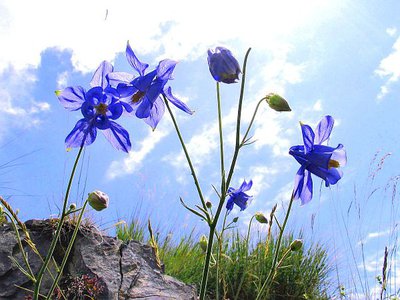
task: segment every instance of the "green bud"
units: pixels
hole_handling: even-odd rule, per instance
[[[268,220],[267,219],[261,212],[257,212],[255,215],[255,218],[259,223],[264,224],[268,224]]]
[[[291,109],[289,106],[288,102],[282,97],[276,94],[272,93],[270,93],[264,98],[272,109],[279,112],[286,111],[291,111]]]
[[[290,250],[294,252],[296,252],[300,250],[302,248],[303,244],[302,240],[298,239],[294,240],[290,245]]]
[[[70,211],[75,210],[76,210],[76,204],[74,203],[72,203],[69,208]]]
[[[235,223],[238,221],[239,217],[234,217],[236,218],[233,218],[232,222]]]
[[[212,203],[210,201],[206,201],[206,207],[210,209],[212,207]]]
[[[208,241],[207,237],[204,235],[203,234],[200,238],[199,244],[201,249],[205,252],[207,251]]]
[[[99,191],[95,191],[91,193],[89,193],[88,197],[88,201],[90,206],[97,211],[100,211],[108,207],[109,199],[108,195],[103,192]]]

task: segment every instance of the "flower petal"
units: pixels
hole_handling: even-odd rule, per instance
[[[157,76],[159,79],[167,81],[173,79],[172,74],[177,63],[178,62],[169,59],[165,59],[165,60],[160,61],[158,66],[157,69]]]
[[[314,139],[315,135],[313,131],[309,125],[307,125],[300,123],[301,125],[301,127],[303,139],[305,150],[305,154],[306,154],[311,151],[312,151],[314,144]]]
[[[343,145],[341,144],[339,144],[337,148],[333,151],[331,158],[331,159],[336,161],[339,162],[339,166],[342,167],[346,165],[347,163],[347,156],[346,151]]]
[[[117,123],[113,121],[109,121],[110,125],[108,129],[102,130],[102,132],[115,149],[120,150],[121,150],[127,153],[129,152],[131,148],[131,144],[129,136],[129,134],[122,126]]]
[[[295,178],[293,192],[293,196],[295,200],[300,198],[302,189],[303,189],[304,179],[304,173],[305,169],[302,165],[297,172]]]
[[[166,88],[168,89],[164,89],[163,94],[170,102],[178,108],[185,112],[189,114],[193,114],[194,112],[184,103],[180,100],[173,96],[171,89],[171,87]]]
[[[320,144],[327,140],[328,139],[330,135],[334,125],[334,118],[328,115],[321,119],[321,120],[317,126],[315,133],[315,138],[314,143],[316,144]]]
[[[305,170],[304,173],[304,181],[302,190],[300,196],[302,206],[303,205],[307,203],[312,199],[313,191],[313,186],[312,182],[311,173],[307,170]]]
[[[108,81],[106,77],[107,74],[113,72],[113,68],[112,64],[106,61],[103,61],[97,69],[94,74],[90,83],[91,86],[94,87],[100,86],[104,89],[108,86]]]
[[[117,86],[119,83],[123,83],[127,84],[131,82],[135,77],[134,75],[129,73],[123,72],[113,72],[106,75],[107,79],[110,85],[115,86]]]
[[[141,119],[146,118],[150,116],[150,111],[153,105],[154,104],[150,102],[147,97],[144,97],[140,103],[137,107],[135,114],[136,116],[137,117]]]
[[[145,118],[144,121],[154,130],[155,130],[165,111],[165,106],[163,100],[162,101],[161,97],[158,97],[151,108],[149,117]]]
[[[143,76],[145,71],[149,65],[145,63],[140,62],[134,53],[131,47],[130,46],[129,41],[128,41],[126,49],[126,56],[129,63],[139,74],[141,76]]]
[[[238,190],[238,191],[245,192],[251,189],[253,183],[251,179],[248,183],[245,181],[243,181],[243,182],[239,189]]]
[[[82,87],[78,86],[76,87],[68,87],[63,90],[64,91],[58,92],[57,90],[56,94],[60,102],[64,107],[64,108],[68,110],[73,111],[80,109],[85,100],[85,91]]]
[[[95,127],[86,119],[82,119],[78,121],[73,129],[70,134],[66,137],[65,142],[67,148],[72,148],[76,147],[87,146],[91,144],[95,141],[97,133],[96,131],[96,127]]]

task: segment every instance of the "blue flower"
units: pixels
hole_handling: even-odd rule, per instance
[[[120,101],[116,90],[110,86],[106,78],[107,74],[113,71],[113,67],[110,63],[103,61],[95,72],[90,84],[93,87],[86,92],[81,86],[73,87],[68,87],[61,91],[57,91],[56,94],[61,104],[67,109],[71,111],[75,111],[80,110],[83,116],[76,124],[72,131],[66,138],[65,143],[67,148],[86,146],[90,145],[95,141],[97,134],[97,129],[101,130],[114,148],[127,152],[131,149],[131,144],[128,132],[121,126],[113,121],[119,118],[122,114],[124,109],[129,112],[133,109],[128,105]]]
[[[238,61],[236,59],[229,50],[223,47],[216,47],[215,51],[210,49],[208,51],[208,63],[211,74],[216,81],[225,83],[229,84],[234,83],[239,79],[239,75],[241,71]]]
[[[171,87],[165,87],[169,80],[173,79],[172,74],[177,62],[167,59],[160,61],[156,69],[146,74],[145,72],[149,65],[141,62],[134,53],[128,42],[126,50],[126,56],[129,63],[140,75],[136,78],[132,75],[122,72],[117,72],[111,73],[107,76],[111,83],[116,85],[119,94],[123,101],[127,101],[132,107],[136,117],[142,119],[155,130],[165,111],[165,105],[161,95],[165,96],[170,102],[183,111],[189,114],[194,113],[187,106],[187,105],[172,95]]]
[[[326,187],[337,183],[342,178],[343,172],[337,168],[345,165],[347,160],[346,155],[346,151],[341,143],[336,148],[328,146],[322,145],[330,136],[334,123],[334,119],[330,116],[326,116],[318,123],[315,133],[310,126],[301,123],[301,126],[304,145],[292,146],[288,152],[299,162],[301,166],[296,175],[293,194],[295,199],[301,199],[302,205],[309,202],[312,198],[313,188],[311,173],[319,177],[325,181]]]
[[[245,192],[250,190],[252,186],[252,180],[248,181],[250,182],[243,181],[242,185],[237,189],[235,189],[231,187],[229,187],[228,192],[229,198],[226,205],[226,210],[227,208],[228,214],[233,208],[234,204],[235,204],[240,207],[241,211],[247,208],[248,203],[252,198],[252,196],[247,195]]]

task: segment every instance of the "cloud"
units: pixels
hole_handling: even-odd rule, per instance
[[[66,2],[49,0],[44,0],[33,2],[27,1],[22,5],[16,1],[8,0],[0,3],[0,44],[3,45],[0,60],[0,72],[10,64],[19,70],[31,66],[39,66],[41,53],[46,49],[53,47],[61,50],[68,49],[72,50],[72,61],[75,68],[85,72],[94,70],[102,60],[113,60],[117,52],[122,52],[128,38],[135,50],[144,53],[159,51],[164,55],[175,59],[196,58],[204,54],[206,48],[217,43],[224,43],[240,38],[243,44],[261,48],[276,48],[284,37],[295,35],[302,27],[324,21],[338,9],[340,1],[298,1],[294,3],[288,0],[276,2],[253,1],[251,5],[237,5],[227,0],[219,1],[205,0],[201,2],[183,3],[179,0],[163,1],[147,1],[135,2],[124,0],[113,3],[105,0],[87,1],[70,0]]]
[[[391,233],[391,230],[387,229],[387,230],[376,232],[372,232],[368,233],[366,237],[362,240],[357,243],[358,245],[365,244],[371,240],[381,237],[385,236]]]
[[[114,179],[118,177],[133,173],[140,167],[142,162],[147,156],[162,139],[168,135],[170,130],[165,128],[161,129],[158,128],[154,131],[149,130],[149,132],[145,139],[141,142],[138,150],[134,150],[130,152],[128,157],[122,160],[117,160],[112,162],[107,172],[108,179]]]
[[[7,130],[11,128],[18,129],[26,129],[37,126],[42,123],[41,122],[42,113],[50,112],[50,104],[46,102],[35,99],[32,95],[32,89],[36,82],[36,78],[32,69],[22,73],[12,69],[8,69],[6,73],[0,74],[0,82],[2,83],[0,87],[0,96],[1,102],[0,111],[1,115],[0,126],[0,140],[5,135]]]
[[[398,37],[394,44],[392,48],[392,52],[380,62],[379,67],[375,70],[375,74],[376,74],[382,78],[386,79],[386,82],[381,86],[379,94],[377,96],[377,100],[382,100],[390,91],[390,87],[399,80],[400,76],[400,37]]]

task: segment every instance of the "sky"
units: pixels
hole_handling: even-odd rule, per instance
[[[103,60],[110,61],[118,71],[133,72],[125,57],[125,49],[128,39],[138,58],[155,68],[160,60],[167,58],[178,61],[171,86],[175,95],[196,112],[190,116],[178,110],[174,111],[206,197],[215,207],[218,201],[211,185],[219,186],[218,124],[215,82],[209,73],[207,62],[207,49],[221,46],[229,48],[241,64],[248,48],[252,47],[248,62],[242,124],[248,124],[257,102],[268,93],[278,93],[287,99],[292,109],[291,113],[278,113],[262,104],[251,133],[255,142],[241,152],[231,186],[237,188],[245,180],[253,180],[253,200],[245,211],[233,210],[229,217],[239,216],[238,228],[245,230],[252,215],[258,211],[268,214],[274,204],[278,203],[280,217],[287,207],[298,163],[287,153],[290,146],[302,144],[299,120],[314,127],[324,115],[332,115],[336,122],[329,142],[333,147],[340,143],[347,149],[348,164],[343,168],[344,176],[338,184],[326,189],[319,179],[314,178],[314,199],[306,205],[296,202],[291,213],[289,230],[303,231],[305,236],[326,245],[338,279],[352,299],[363,299],[377,291],[375,277],[381,273],[385,245],[390,249],[391,287],[395,291],[400,283],[397,273],[396,250],[399,197],[396,189],[400,164],[399,122],[400,58],[400,5],[398,1],[349,0],[271,1],[205,1],[191,3],[178,1],[22,1],[0,0],[0,114],[0,193],[19,213],[21,219],[44,218],[58,214],[77,150],[65,151],[64,139],[81,117],[79,112],[68,112],[60,104],[53,91],[79,85],[88,89],[92,74]],[[179,197],[192,206],[199,204],[194,184],[169,116],[165,114],[155,131],[138,118],[122,118],[118,120],[130,133],[133,148],[129,154],[116,151],[100,133],[94,144],[86,148],[75,179],[70,202],[82,203],[88,192],[99,188],[110,196],[110,208],[101,212],[87,212],[105,230],[121,219],[128,220],[136,214],[177,235],[190,232],[192,228],[204,233],[205,225],[180,205]],[[240,87],[240,83],[221,86],[226,165],[230,162],[233,151],[237,101]]]

